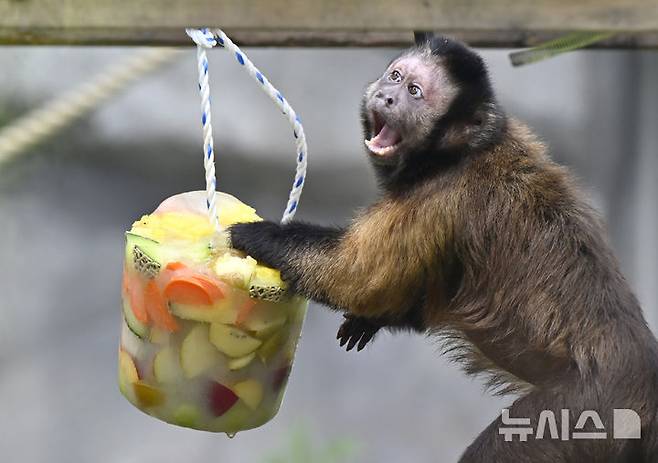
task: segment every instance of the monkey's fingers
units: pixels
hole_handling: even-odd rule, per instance
[[[337,337],[340,341],[340,345],[341,347],[347,344],[346,350],[350,351],[357,345],[357,351],[361,351],[373,337],[380,327],[372,323],[367,319],[359,317],[345,316],[346,319],[338,330]]]
[[[368,331],[364,332],[359,342],[357,347],[357,351],[361,351],[370,341],[374,336],[379,329],[379,327],[374,327],[374,326]]]

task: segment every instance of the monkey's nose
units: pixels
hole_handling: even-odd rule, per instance
[[[392,106],[394,103],[394,99],[391,97],[386,97],[385,100],[386,105],[388,106]]]

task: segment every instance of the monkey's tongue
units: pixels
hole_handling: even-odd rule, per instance
[[[394,150],[401,139],[400,133],[386,124],[384,124],[378,134],[370,140],[365,140],[366,146],[374,153],[380,155],[385,155],[390,153]]]

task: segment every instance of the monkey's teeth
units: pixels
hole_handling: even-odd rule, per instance
[[[399,143],[397,143],[391,146],[382,147],[378,146],[371,140],[364,140],[365,144],[370,151],[375,154],[381,156],[385,156],[393,153],[398,147]]]

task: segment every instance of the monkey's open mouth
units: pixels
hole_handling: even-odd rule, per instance
[[[391,127],[377,111],[371,111],[371,121],[373,128],[373,132],[370,140],[365,140],[365,144],[371,152],[379,156],[388,156],[393,154],[398,147],[402,139],[398,131]]]

